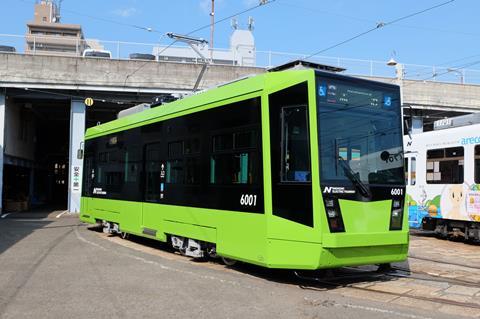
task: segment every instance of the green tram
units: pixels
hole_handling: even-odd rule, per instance
[[[408,223],[404,209],[405,184],[404,179],[400,94],[398,86],[345,76],[336,73],[311,69],[295,69],[267,73],[234,82],[179,100],[88,129],[85,138],[83,184],[80,219],[88,224],[103,223],[104,231],[142,236],[169,243],[186,255],[193,257],[219,256],[227,260],[237,260],[270,268],[315,269],[367,264],[383,264],[405,260],[408,248]]]

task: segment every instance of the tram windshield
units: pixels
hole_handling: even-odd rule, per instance
[[[345,80],[317,77],[317,103],[321,176],[322,183],[327,183],[333,185],[349,185],[360,186],[376,184],[400,185],[404,184],[403,175],[403,156],[401,118],[399,94],[399,89],[392,87],[375,84],[361,80]]]

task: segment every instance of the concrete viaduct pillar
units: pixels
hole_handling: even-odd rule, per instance
[[[83,160],[77,158],[77,153],[78,149],[83,148],[85,129],[85,124],[86,114],[85,105],[83,100],[71,100],[70,119],[69,159],[68,200],[68,211],[72,213],[76,213],[80,212],[80,207],[81,189],[83,173]]]

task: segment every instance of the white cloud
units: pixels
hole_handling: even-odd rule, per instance
[[[243,0],[245,6],[248,7],[252,7],[258,5],[260,2],[260,0]]]
[[[211,0],[201,0],[199,4],[202,11],[206,13],[209,13],[211,9]]]
[[[113,11],[113,14],[123,17],[129,17],[138,13],[138,11],[137,9],[133,7],[128,7],[130,8],[120,8]]]
[[[201,0],[199,3],[199,5],[202,11],[208,14],[210,14],[211,10],[211,0]],[[219,5],[223,5],[224,0],[215,0],[215,8],[218,8]]]

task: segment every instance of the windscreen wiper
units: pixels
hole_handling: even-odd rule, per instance
[[[343,170],[345,175],[353,184],[358,191],[365,197],[371,197],[372,195],[368,187],[361,181],[359,177],[359,173],[354,172],[348,163],[344,158],[340,156],[339,159],[340,164]]]

